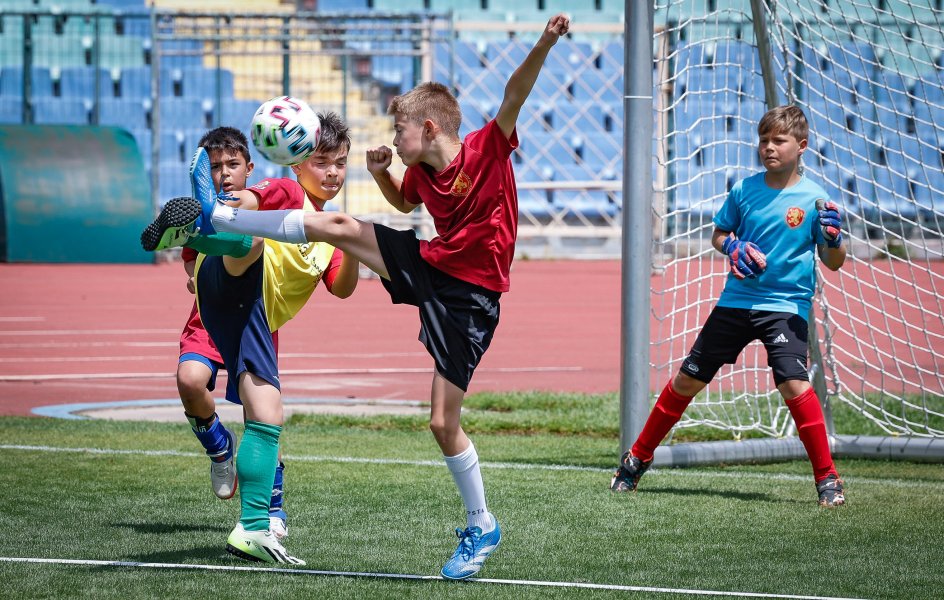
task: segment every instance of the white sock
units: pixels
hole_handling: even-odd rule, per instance
[[[266,211],[242,210],[223,204],[216,204],[211,217],[211,224],[218,231],[251,235],[289,243],[307,243],[304,227],[304,210],[278,210]]]
[[[455,456],[443,456],[458,488],[467,512],[467,527],[479,526],[484,534],[493,530],[495,525],[491,515],[487,509],[484,490],[484,486],[480,471],[478,457],[474,446],[471,442],[466,450]]]

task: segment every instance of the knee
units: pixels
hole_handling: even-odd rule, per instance
[[[456,427],[452,427],[444,418],[432,418],[429,425],[429,429],[440,446],[447,444],[456,437],[458,430]]]
[[[680,396],[692,397],[696,395],[704,388],[706,384],[680,371],[677,373],[672,382],[672,389]]]

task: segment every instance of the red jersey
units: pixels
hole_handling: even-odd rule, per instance
[[[278,179],[265,179],[247,188],[259,198],[259,210],[302,209],[307,196],[305,189],[294,180],[282,178]],[[223,362],[215,346],[204,328],[195,303],[180,338],[180,354],[191,353],[199,354],[219,363]],[[323,275],[322,280],[330,291],[340,269],[343,254],[340,250],[335,249],[328,267]],[[190,248],[183,247],[181,257],[185,262],[196,260],[197,252]],[[277,347],[277,331],[272,335]],[[317,204],[308,200],[318,210]]]
[[[413,204],[424,203],[433,220],[438,235],[431,240],[420,242],[421,256],[434,267],[457,278],[496,292],[506,292],[509,288],[509,276],[517,233],[518,211],[516,187],[510,154],[518,145],[516,129],[508,139],[493,119],[481,129],[470,133],[465,139],[457,156],[445,169],[436,174],[426,163],[407,168],[401,187],[401,192],[405,200]]]

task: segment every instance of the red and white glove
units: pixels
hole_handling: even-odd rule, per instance
[[[730,269],[735,278],[742,280],[746,278],[754,278],[761,274],[766,268],[766,256],[755,243],[736,239],[732,232],[724,241],[722,245],[722,250],[729,258]]]

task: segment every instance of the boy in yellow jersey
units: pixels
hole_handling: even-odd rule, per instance
[[[323,279],[333,295],[344,298],[352,294],[358,281],[358,261],[325,243],[281,243],[255,238],[249,253],[242,257],[199,255],[194,276],[198,307],[203,324],[220,352],[228,373],[227,397],[244,405],[245,429],[236,460],[241,508],[240,520],[228,538],[227,551],[247,560],[304,565],[304,561],[290,555],[270,528],[269,503],[277,465],[283,415],[276,352],[271,334],[296,315]],[[349,130],[336,113],[321,113],[321,141],[312,157],[292,168],[298,180],[267,179],[241,191],[231,191],[229,204],[243,209],[263,209],[293,201],[306,210],[321,211],[326,201],[334,198],[343,186],[350,143]],[[205,182],[212,177],[208,155],[201,147],[195,155],[190,169],[195,189],[214,189]]]

